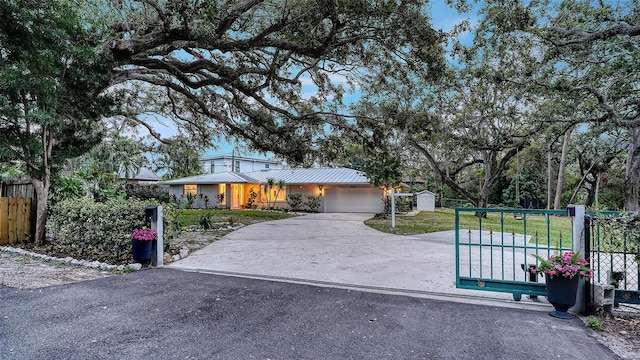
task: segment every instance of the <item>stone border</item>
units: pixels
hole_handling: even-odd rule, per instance
[[[138,263],[135,263],[127,265],[113,265],[96,261],[78,260],[71,257],[61,258],[51,256],[32,252],[19,248],[0,246],[0,251],[33,258],[47,262],[79,267],[83,267],[102,271],[117,272],[125,270],[127,267],[134,272],[142,269],[142,264]]]

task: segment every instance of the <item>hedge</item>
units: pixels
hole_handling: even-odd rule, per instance
[[[93,260],[115,264],[126,264],[132,262],[131,251],[131,235],[134,229],[145,227],[144,209],[150,203],[132,199],[110,199],[103,203],[98,203],[88,198],[63,200],[51,208],[49,216],[49,232],[53,237],[52,241],[54,246],[60,247],[67,255],[78,259]]]

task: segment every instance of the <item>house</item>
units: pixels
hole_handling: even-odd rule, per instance
[[[223,172],[235,172],[239,173],[248,172],[266,169],[281,169],[281,162],[274,160],[250,158],[233,155],[217,155],[213,156],[200,158],[200,161],[204,174],[211,174]]]
[[[118,174],[118,178],[121,179],[126,180],[127,184],[138,183],[155,183],[159,180],[157,175],[149,169],[141,167],[136,174],[129,178],[122,169]]]
[[[265,169],[257,171],[243,172],[222,172],[189,177],[161,182],[170,186],[170,194],[182,199],[189,197],[196,197],[193,206],[201,208],[219,206],[234,209],[248,208],[252,192],[256,194],[254,204],[259,208],[267,206],[267,202],[272,203],[274,208],[288,208],[287,196],[291,194],[299,194],[308,200],[313,197],[321,201],[316,211],[323,212],[357,212],[378,213],[383,211],[383,202],[384,190],[369,183],[369,179],[360,171],[344,168],[318,168],[300,169]],[[264,185],[269,178],[274,179],[276,183],[281,180],[286,184],[279,192],[277,186],[269,190],[269,195],[264,192]],[[219,198],[223,200],[220,204],[216,203]]]

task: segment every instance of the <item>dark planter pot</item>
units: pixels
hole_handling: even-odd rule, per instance
[[[576,299],[578,283],[578,277],[568,278],[556,276],[552,278],[545,276],[546,282],[547,298],[549,302],[554,306],[555,310],[549,313],[551,316],[564,319],[572,319],[573,315],[567,312],[575,303]]]
[[[138,261],[145,262],[151,260],[151,252],[153,241],[143,241],[132,239],[132,250],[133,260]]]

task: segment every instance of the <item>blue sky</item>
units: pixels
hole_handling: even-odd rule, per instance
[[[443,0],[431,0],[431,7],[432,12],[431,17],[434,28],[446,31],[452,30],[453,26],[468,18],[467,16],[458,14],[457,11],[447,6]],[[231,154],[235,150],[236,155],[260,158],[271,158],[275,157],[272,153],[262,154],[247,151],[243,143],[237,143],[224,141],[220,141],[215,144],[217,148],[206,151],[203,155],[207,156],[219,154]],[[158,123],[157,130],[164,136],[170,136],[175,134],[175,130],[169,126],[163,126]],[[310,95],[315,92],[315,87],[311,82],[303,83],[302,89],[304,94]],[[354,93],[347,95],[346,102],[354,101],[360,96],[356,88]],[[471,34],[467,33],[462,35],[463,42],[471,41]],[[473,26],[476,22],[477,18],[469,18]],[[341,77],[336,77],[334,81],[342,81]],[[167,125],[171,124],[171,121],[167,121]]]

